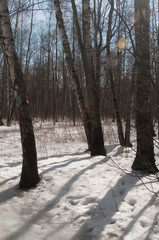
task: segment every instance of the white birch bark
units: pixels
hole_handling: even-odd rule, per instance
[[[89,149],[91,148],[91,137],[90,139],[91,125],[89,115],[86,107],[79,80],[76,72],[72,55],[71,51],[70,46],[66,32],[63,19],[62,13],[59,0],[54,0],[54,4],[55,8],[57,22],[60,33],[60,36],[63,44],[64,52],[66,57],[66,61],[69,72],[69,74],[72,80],[75,91],[75,92],[80,110],[80,111],[82,118],[83,123],[85,130],[86,135]]]
[[[20,188],[29,188],[35,186],[39,182],[39,178],[37,166],[37,157],[35,141],[32,123],[31,116],[30,118],[29,104],[26,96],[26,92],[24,80],[23,75],[18,59],[17,54],[15,50],[15,46],[10,21],[8,8],[6,0],[0,0],[0,24],[2,32],[4,48],[7,61],[9,67],[10,75],[11,79],[15,86],[14,89],[19,99],[18,109],[19,111],[19,120],[21,136],[23,158],[22,175],[21,173]]]

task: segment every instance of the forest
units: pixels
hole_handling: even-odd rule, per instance
[[[158,218],[158,209],[159,151],[159,2],[154,0],[9,0],[0,0],[0,7],[0,150],[2,174],[0,178],[2,189],[0,193],[0,217],[5,219],[4,229],[0,229],[2,233],[2,240],[20,239],[29,240],[32,235],[39,240],[103,240],[108,239],[123,240],[131,239],[156,240],[159,233]],[[33,213],[25,209],[33,203]],[[59,226],[50,227],[57,221],[61,222]],[[125,228],[127,218],[133,218]],[[11,209],[10,204],[15,204],[15,210]],[[39,229],[44,231],[42,235],[38,235]],[[75,221],[75,229],[72,228],[72,221]],[[152,207],[152,212],[148,211],[148,206]],[[128,213],[124,212],[123,202]],[[8,226],[12,226],[9,232],[7,233]],[[36,207],[36,198],[40,199]],[[12,217],[17,211],[17,218]],[[147,197],[144,201],[143,191]],[[60,217],[63,211],[65,217]],[[26,208],[22,206],[24,200]],[[148,214],[152,221],[148,221]],[[24,225],[17,222],[23,222],[24,216]],[[15,223],[19,225],[14,229]],[[86,179],[88,186],[82,177]],[[22,210],[18,209],[19,204]]]

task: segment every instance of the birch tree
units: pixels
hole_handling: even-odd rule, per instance
[[[64,23],[61,9],[60,2],[59,0],[54,0],[54,4],[56,15],[57,23],[59,30],[61,39],[63,46],[64,51],[66,58],[66,62],[70,77],[71,77],[75,91],[76,96],[79,106],[83,123],[87,139],[88,147],[91,151],[92,150],[91,145],[91,134],[90,136],[91,128],[91,124],[89,115],[87,109],[85,105],[85,101],[83,96],[79,80],[76,72],[72,55],[71,51],[70,46],[66,32]]]
[[[104,147],[104,143],[102,130],[100,117],[99,98],[99,79],[96,79],[96,76],[99,76],[99,71],[97,75],[95,73],[95,68],[93,60],[93,51],[91,33],[91,16],[90,1],[88,0],[83,0],[82,3],[82,27],[83,35],[81,32],[80,25],[78,21],[77,11],[75,1],[71,0],[76,29],[77,34],[78,38],[78,42],[82,58],[82,61],[85,75],[86,83],[86,104],[90,118],[91,124],[91,154],[94,155],[106,155],[106,151]]]
[[[19,121],[21,137],[23,160],[22,170],[20,184],[20,188],[27,188],[34,187],[39,182],[39,178],[37,164],[37,157],[35,141],[32,123],[31,117],[30,116],[29,103],[27,99],[26,92],[25,84],[21,67],[18,61],[18,57],[15,49],[15,45],[12,32],[7,2],[6,0],[0,0],[0,24],[2,31],[3,41],[5,53],[7,61],[9,68],[11,80],[14,85],[14,91],[15,97],[19,97],[18,111],[19,109]]]

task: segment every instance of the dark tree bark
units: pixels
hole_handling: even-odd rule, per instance
[[[90,19],[91,15],[90,6],[90,0],[83,0],[82,3],[82,15],[83,35],[84,55],[85,59],[84,63],[88,64],[84,67],[85,71],[86,82],[87,90],[87,106],[91,121],[91,154],[92,156],[97,155],[106,155],[106,151],[104,145],[103,135],[102,130],[100,117],[99,98],[99,82],[96,82],[95,71],[95,69],[93,61],[93,52],[91,34],[91,24]]]
[[[157,90],[157,101],[159,104],[159,66],[157,69],[157,81],[156,85],[158,86],[156,86]],[[158,45],[158,54],[159,52],[159,1],[158,3],[158,24],[157,22],[158,26],[158,33],[157,31],[158,43],[157,41]],[[157,116],[158,130],[158,140],[159,138],[159,110]],[[159,64],[159,53],[158,55],[158,60],[157,58]]]
[[[3,85],[5,84],[1,82],[0,97],[0,126],[3,126],[4,124],[2,119],[3,117],[3,88],[4,90]],[[0,30],[0,44],[4,43],[3,42],[2,40],[1,42],[2,38],[2,33]],[[3,72],[2,70],[2,74],[3,76]],[[1,31],[1,27],[0,29]]]
[[[85,59],[84,64],[88,63],[87,64],[84,68],[85,69],[85,73],[87,90],[87,106],[91,121],[91,154],[92,156],[97,155],[106,155],[106,151],[104,145],[103,135],[102,130],[100,118],[99,101],[99,84],[96,80],[95,75],[95,69],[93,61],[93,52],[91,34],[91,27],[90,18],[91,14],[90,9],[90,0],[83,0],[82,3],[82,16],[83,32],[84,54]]]
[[[150,68],[150,55],[149,51],[150,37],[150,19],[149,10],[150,12],[149,4],[149,0],[134,0],[135,8],[135,34],[136,48],[135,57],[137,73],[136,86],[137,87],[136,94],[136,116],[137,138],[137,150],[136,157],[132,166],[132,170],[138,170],[143,171],[149,173],[155,174],[158,170],[155,164],[154,150],[153,139],[153,133],[152,128],[153,130],[152,114],[151,110],[152,106],[152,90]]]
[[[6,0],[0,0],[0,25],[2,30],[2,34],[4,41],[4,45],[5,53],[10,72],[11,80],[15,87],[14,90],[15,95],[18,96],[19,100],[18,108],[19,112],[19,120],[21,136],[22,147],[23,157],[23,163],[20,184],[20,188],[30,188],[35,186],[39,182],[39,178],[37,164],[37,157],[35,141],[32,123],[31,116],[30,118],[29,104],[26,95],[26,91],[25,84],[22,71],[20,66],[15,48],[11,26],[8,8]]]
[[[3,108],[2,104],[3,106],[2,101],[2,90],[0,90],[0,126],[3,126],[4,124],[2,118],[2,106]]]

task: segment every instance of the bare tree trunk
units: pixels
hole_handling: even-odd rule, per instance
[[[18,62],[18,59],[13,38],[8,8],[6,0],[0,0],[0,9],[1,13],[0,18],[0,24],[2,29],[2,33],[4,40],[4,46],[6,57],[8,64],[10,72],[11,79],[15,86],[15,92],[19,99],[19,104],[18,108],[19,112],[19,120],[21,136],[22,147],[23,157],[23,163],[20,184],[20,188],[27,188],[34,187],[39,182],[39,178],[37,166],[37,156],[32,121],[30,116],[29,105],[26,95],[25,83],[20,65]]]
[[[7,85],[7,126],[10,126],[13,119],[16,120],[16,103],[14,93],[14,86],[10,78],[9,67],[6,61],[5,62],[6,73]],[[18,28],[19,22],[19,12],[21,5],[21,0],[18,0],[18,6],[16,16],[16,20],[14,32],[14,41],[16,42]]]
[[[14,32],[14,41],[16,41],[17,31],[18,31],[19,19],[19,13],[21,12],[19,12],[21,5],[21,0],[18,0],[18,6],[17,11],[16,20]]]
[[[90,150],[91,146],[91,138],[90,134],[91,130],[91,124],[90,120],[89,115],[86,108],[80,84],[75,68],[71,51],[70,46],[67,35],[66,33],[62,15],[62,13],[59,0],[54,0],[54,3],[56,14],[57,23],[59,28],[61,38],[63,45],[64,50],[66,58],[66,63],[68,68],[69,74],[73,82],[74,88],[75,88],[75,92],[78,102],[81,114],[84,127],[87,139],[88,147]]]
[[[58,78],[58,40],[59,42],[58,33],[58,27],[56,24],[56,55],[55,70],[55,100],[54,98],[55,104],[55,122],[58,122],[58,104],[59,102],[58,99],[59,101],[58,96],[58,92],[59,88],[58,83],[59,85]]]
[[[25,84],[27,88],[28,80],[29,64],[30,60],[29,54],[30,54],[31,37],[32,35],[33,25],[34,9],[34,0],[32,0],[32,12],[31,16],[30,31],[29,33],[28,44],[26,57],[25,64],[25,75],[24,73],[25,79]]]
[[[125,145],[128,147],[132,147],[132,143],[130,142],[130,138],[131,122],[131,115],[133,107],[134,99],[134,92],[136,80],[136,72],[135,63],[134,65],[132,75],[132,80],[131,84],[130,95],[128,101],[127,109],[126,114],[126,120],[125,135]]]
[[[76,6],[74,0],[71,0],[74,17],[78,39],[78,42],[81,53],[84,70],[85,74],[86,82],[86,86],[87,100],[86,100],[88,112],[90,117],[91,125],[91,155],[106,155],[106,151],[104,146],[104,142],[102,130],[100,117],[99,100],[99,82],[95,81],[97,80],[95,74],[95,69],[93,61],[93,52],[91,35],[90,24],[90,18],[91,14],[90,7],[90,1],[88,0],[83,0],[82,3],[82,14],[83,36],[83,40],[82,40],[80,27],[78,21]]]
[[[150,40],[150,15],[149,10],[150,12],[149,0],[134,0],[135,8],[135,20],[138,21],[135,27],[136,52],[136,59],[137,78],[136,85],[137,89],[136,94],[136,115],[137,137],[137,151],[135,159],[131,169],[136,170],[144,171],[148,173],[155,174],[158,170],[155,164],[154,152],[153,137],[153,133],[152,128],[153,130],[152,113],[151,109],[152,107],[152,91],[150,67],[150,54],[149,50]]]
[[[87,92],[87,106],[91,121],[91,155],[106,155],[106,151],[104,146],[104,142],[102,130],[100,117],[99,98],[99,82],[96,82],[95,71],[95,69],[93,61],[93,50],[92,46],[91,29],[91,24],[90,19],[91,15],[90,6],[90,0],[83,0],[82,3],[82,15],[83,33],[83,37],[85,60],[83,63],[87,63],[87,64],[84,69],[85,69],[86,84]]]
[[[158,34],[157,32],[158,39],[158,62],[157,77],[157,83],[156,86],[157,84],[157,89],[158,93],[157,96],[158,102],[159,104],[159,1],[158,4]],[[157,115],[158,127],[158,140],[159,138],[159,110]]]
[[[4,61],[2,75],[3,73],[3,78],[5,79],[6,83],[6,91],[7,107],[7,126],[10,126],[11,125],[12,117],[14,110],[15,104],[14,91],[14,87],[11,82],[10,77],[9,70],[8,72],[8,67],[5,54],[4,55]],[[0,44],[3,45],[3,38],[1,25],[0,27]]]
[[[73,122],[73,126],[75,126],[76,122],[76,106],[75,97],[75,93],[74,89],[71,89],[71,94],[72,108],[71,114]],[[74,18],[74,14],[73,17],[73,35],[72,50],[73,58],[73,62],[75,62],[75,27]]]
[[[2,103],[3,103],[2,98],[2,89],[0,89],[0,126],[3,126],[4,125],[2,119],[2,114],[3,116],[2,111],[3,108]]]
[[[6,58],[4,55],[4,76],[6,80],[6,90],[7,106],[7,126],[10,126],[11,125],[12,117],[12,113],[11,115],[12,109],[14,107],[11,107],[15,105],[13,105],[14,101],[14,94],[12,93],[13,91],[13,86],[11,86],[10,75],[8,69]]]
[[[23,59],[24,49],[24,40],[25,42],[24,37],[23,28],[25,24],[24,23],[24,12],[21,13],[20,26],[21,30],[20,39],[19,54],[18,54],[20,66],[22,66]]]
[[[53,53],[51,57],[51,61],[52,75],[52,80],[51,78],[52,84],[52,95],[51,93],[52,97],[52,117],[55,125],[55,116],[56,112],[55,105],[55,77],[54,62],[54,58]]]
[[[56,23],[56,49],[55,60],[55,64],[54,79],[54,92],[53,90],[54,94],[54,125],[58,120],[58,110],[57,112],[58,106],[58,98],[57,94],[58,90],[58,27]]]
[[[44,90],[45,94],[43,95],[45,96],[44,103],[44,119],[50,119],[50,60],[51,48],[50,43],[51,45],[51,29],[50,31],[51,25],[51,13],[50,11],[49,22],[48,37],[47,42],[48,40],[47,47],[47,69],[45,83],[46,86]]]
[[[118,103],[116,94],[114,85],[113,72],[111,64],[108,64],[108,72],[110,83],[111,89],[113,100],[113,104],[115,117],[117,122],[118,135],[120,144],[121,146],[125,146],[125,141],[124,136],[122,123],[120,115]],[[114,0],[112,0],[111,3],[111,8],[109,14],[108,27],[107,36],[107,40],[106,44],[107,48],[107,55],[108,61],[111,56],[110,49],[110,45],[112,34],[112,29],[111,31],[112,25],[112,19],[114,7]]]

